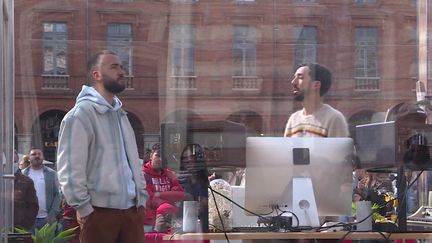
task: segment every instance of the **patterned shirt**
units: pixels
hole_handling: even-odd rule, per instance
[[[305,115],[305,109],[300,110],[292,114],[288,120],[285,129],[284,136],[287,137],[348,137],[349,135],[348,126],[344,116],[341,112],[326,104],[323,104],[320,108],[312,114]]]

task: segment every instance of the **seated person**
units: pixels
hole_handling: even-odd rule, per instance
[[[199,205],[198,216],[200,220],[201,229],[198,229],[202,232],[208,232],[208,194],[209,180],[213,179],[209,176],[204,151],[200,145],[192,143],[186,145],[181,154],[180,170],[178,172],[178,178],[185,191],[185,200],[190,201],[197,201]]]
[[[160,144],[155,144],[152,148],[150,155],[150,159],[143,165],[143,172],[146,183],[146,189],[149,195],[146,206],[144,221],[144,225],[151,225],[153,231],[166,233],[171,224],[170,219],[176,214],[178,209],[175,202],[181,202],[184,198],[184,189],[180,184],[174,172],[166,168],[163,168],[162,162],[160,156]],[[146,232],[150,231],[146,226]]]

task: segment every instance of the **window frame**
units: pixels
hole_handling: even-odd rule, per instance
[[[43,58],[42,73],[43,75],[58,76],[63,76],[68,75],[68,71],[69,67],[68,62],[68,27],[66,22],[44,21],[42,24],[42,37],[43,41],[42,48],[42,60]],[[47,65],[46,52],[48,48],[52,48],[52,71],[47,70]],[[63,51],[64,53],[64,70],[63,72],[59,70],[59,54]],[[53,31],[49,32],[45,31],[45,24],[53,24]],[[56,25],[64,25],[64,33],[56,31],[57,29]]]

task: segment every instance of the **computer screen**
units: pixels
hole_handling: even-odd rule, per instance
[[[274,137],[248,137],[246,141],[246,162],[245,207],[249,210],[258,214],[267,214],[272,212],[272,207],[276,206],[285,211],[293,211],[293,178],[310,178],[313,186],[314,195],[319,216],[330,216],[351,215],[352,189],[352,166],[353,140],[349,138],[296,138]],[[297,188],[297,197],[301,197],[304,192],[303,188]]]

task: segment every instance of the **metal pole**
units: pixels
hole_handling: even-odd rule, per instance
[[[6,196],[4,188],[3,169],[3,160],[4,162],[3,153],[3,137],[4,125],[3,121],[4,115],[4,85],[5,81],[4,66],[3,59],[4,61],[4,38],[0,38],[0,167],[0,225],[0,229],[4,229],[5,221],[5,208]],[[5,36],[4,27],[5,23],[6,23],[3,9],[5,0],[0,0],[0,32],[1,36]],[[6,235],[0,232],[0,242],[6,242]]]
[[[6,35],[5,62],[5,91],[4,95],[5,101],[4,118],[5,130],[4,135],[5,139],[4,148],[6,156],[7,171],[9,175],[8,179],[5,182],[5,191],[9,198],[8,203],[5,204],[5,213],[6,211],[5,220],[6,218],[5,227],[7,229],[11,229],[12,233],[14,224],[13,219],[14,212],[13,203],[14,189],[13,178],[14,170],[13,172],[14,142],[14,131],[15,133],[14,124],[14,100],[15,96],[14,83],[14,14],[14,0],[8,0],[6,7],[7,7],[8,19],[5,31]]]
[[[427,123],[432,125],[432,113],[431,109],[432,87],[428,83],[428,60],[428,0],[419,0],[417,3],[417,13],[418,19],[417,23],[418,29],[418,71],[419,81],[425,86],[426,100],[427,104],[425,105],[424,109],[427,115]],[[424,206],[428,205],[428,196],[427,175],[431,172],[425,171],[420,177],[418,183],[418,192],[419,206]]]
[[[7,234],[13,231],[13,161],[14,127],[14,18],[13,13],[14,7],[13,0],[2,0],[0,10],[0,32],[4,38],[0,38],[0,75],[1,79],[0,86],[0,142],[1,165],[0,173],[1,203],[1,216],[0,226],[4,230],[2,236],[2,242],[8,242]]]

